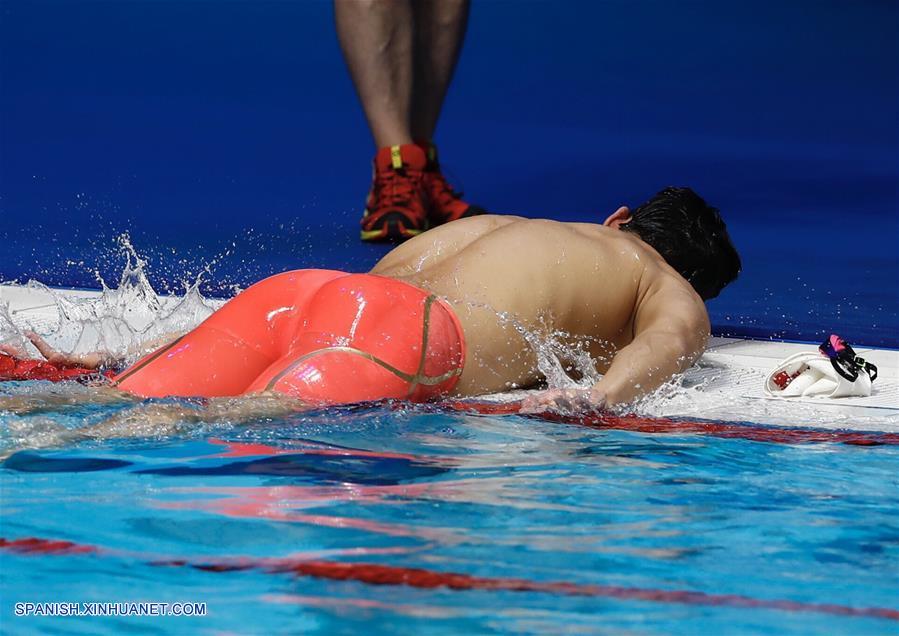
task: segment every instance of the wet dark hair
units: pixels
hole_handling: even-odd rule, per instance
[[[716,297],[722,289],[736,278],[741,269],[741,260],[731,241],[718,209],[710,206],[690,188],[667,187],[633,211],[631,220],[620,226],[621,230],[634,233],[660,253],[667,263],[682,275],[705,301]]]

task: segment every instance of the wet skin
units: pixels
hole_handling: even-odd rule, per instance
[[[686,280],[673,270],[654,249],[632,234],[617,228],[628,216],[624,207],[604,225],[524,219],[520,217],[488,215],[465,219],[432,230],[392,250],[370,272],[400,279],[445,297],[455,309],[464,329],[468,351],[464,371],[456,390],[459,395],[468,396],[533,385],[541,379],[534,350],[525,341],[519,328],[538,335],[561,331],[587,341],[598,372],[607,374],[594,388],[594,398],[604,404],[622,403],[653,389],[693,362],[703,349],[710,330],[705,305]]]

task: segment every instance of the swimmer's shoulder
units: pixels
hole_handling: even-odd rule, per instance
[[[638,288],[638,299],[636,311],[637,318],[662,314],[667,320],[681,324],[691,332],[708,333],[710,328],[708,312],[704,302],[692,285],[653,250],[649,249],[658,258],[648,258],[642,272]]]
[[[503,250],[509,256],[508,249],[513,249],[514,253],[536,261],[550,259],[556,263],[561,257],[572,267],[579,265],[593,269],[617,260],[627,269],[641,266],[640,259],[633,256],[640,251],[640,242],[618,230],[605,227],[599,224],[563,222],[549,219],[539,219],[520,217],[509,217],[471,244],[472,249],[479,251]]]
[[[597,253],[601,253],[605,266],[618,273],[618,278],[623,280],[628,278],[637,282],[636,290],[638,299],[648,300],[649,298],[661,296],[682,298],[685,305],[695,306],[700,313],[705,313],[704,304],[690,284],[651,246],[632,233],[592,223],[567,223],[568,228],[593,246]],[[625,276],[624,272],[629,272],[630,276]]]

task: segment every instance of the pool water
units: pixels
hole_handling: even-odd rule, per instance
[[[11,455],[0,470],[3,539],[14,542],[0,549],[4,631],[11,633],[344,633],[378,633],[887,634],[899,629],[899,535],[897,473],[899,450],[895,437],[870,432],[868,446],[827,443],[794,444],[683,433],[655,434],[510,416],[480,416],[440,410],[379,405],[319,411],[239,426],[209,425],[177,436],[86,443]],[[13,617],[12,603],[42,601],[205,602],[206,617]],[[92,404],[23,416],[0,412],[3,445],[24,426],[94,422],[129,407]]]

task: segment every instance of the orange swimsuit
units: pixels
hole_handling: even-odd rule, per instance
[[[298,270],[275,275],[251,286],[186,335],[148,355],[112,379],[115,386],[142,397],[185,396],[231,396],[273,390],[316,404],[350,403],[391,398],[423,401],[450,392],[457,384],[465,359],[464,335],[456,315],[446,302],[408,283],[372,274],[351,274],[328,270]]]

